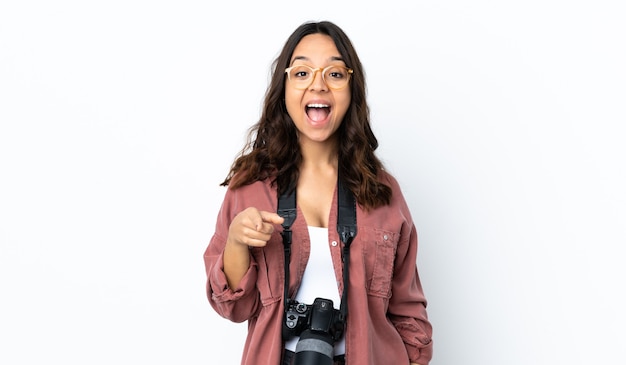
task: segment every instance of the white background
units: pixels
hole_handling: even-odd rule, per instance
[[[625,364],[624,246],[626,239],[625,103],[626,99],[626,14],[618,1],[431,1],[337,2],[250,1],[216,5],[208,1],[1,1],[0,9],[0,364],[238,364],[246,327],[217,317],[205,298],[203,256],[224,191],[219,185],[244,141],[245,130],[258,119],[271,64],[291,31],[306,20],[333,20],[349,34],[366,69],[373,126],[380,143],[379,155],[402,185],[420,233],[419,267],[434,329],[435,355],[431,365],[482,364]]]

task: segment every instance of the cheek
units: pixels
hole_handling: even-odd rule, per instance
[[[285,102],[288,114],[290,115],[292,119],[298,114],[301,108],[300,105],[300,98],[301,96],[296,94],[293,92],[286,92],[285,95]]]
[[[352,95],[348,94],[346,95],[342,95],[337,97],[335,106],[340,117],[341,117],[342,120],[350,105],[351,100],[351,96]]]

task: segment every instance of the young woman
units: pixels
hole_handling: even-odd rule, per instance
[[[311,22],[299,26],[288,39],[274,64],[272,80],[267,92],[261,118],[251,129],[248,144],[236,160],[222,185],[228,186],[213,236],[204,255],[207,277],[207,293],[210,304],[222,316],[235,322],[248,321],[248,333],[241,362],[245,365],[290,365],[308,356],[328,355],[323,340],[305,338],[304,332],[282,334],[286,319],[285,310],[294,301],[308,305],[303,321],[308,321],[325,307],[312,306],[316,297],[332,301],[333,313],[346,328],[328,335],[322,327],[322,337],[334,336],[330,343],[331,363],[352,365],[427,364],[432,356],[432,328],[427,318],[426,303],[416,267],[417,237],[414,224],[398,183],[384,168],[374,152],[378,145],[370,125],[363,68],[351,41],[341,29],[331,22]],[[342,240],[337,229],[339,210],[337,206],[339,181],[356,200],[356,235],[352,241]],[[296,199],[296,217],[290,228],[292,235],[290,255],[286,257],[282,233],[285,220],[277,212],[278,197],[294,190]],[[287,301],[285,301],[285,277],[289,278]],[[339,310],[343,299],[347,305],[347,314]],[[304,326],[314,332],[314,324]],[[350,243],[347,255],[343,247]],[[350,276],[344,279],[344,268]]]

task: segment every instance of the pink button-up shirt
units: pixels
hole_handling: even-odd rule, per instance
[[[357,235],[350,248],[348,311],[346,330],[346,365],[405,365],[411,362],[427,365],[432,356],[432,327],[427,317],[426,302],[416,267],[417,235],[409,210],[396,180],[384,172],[382,180],[393,189],[392,204],[367,211],[357,208]],[[248,333],[242,356],[241,365],[279,365],[284,345],[281,338],[283,315],[284,255],[281,235],[282,227],[278,225],[268,244],[262,248],[251,248],[251,265],[237,288],[229,289],[223,269],[223,254],[230,224],[236,214],[251,206],[261,210],[277,212],[277,192],[268,181],[260,181],[234,190],[228,189],[218,216],[215,232],[204,254],[207,277],[207,293],[210,304],[220,315],[234,322],[248,321]],[[297,218],[292,227],[293,235],[289,290],[291,298],[298,289],[310,252],[310,242],[306,223],[299,209]],[[337,210],[335,193],[329,219],[329,243],[339,292],[343,292],[341,242],[336,230]]]

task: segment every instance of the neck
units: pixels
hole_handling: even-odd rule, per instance
[[[338,163],[338,148],[336,139],[332,138],[323,142],[311,141],[300,141],[300,146],[303,160],[301,168],[324,168],[331,167],[336,170]]]

